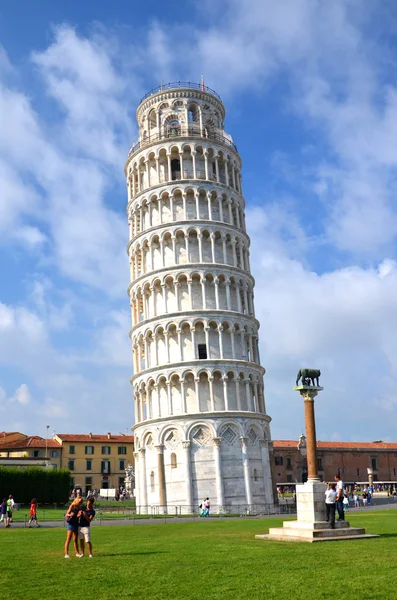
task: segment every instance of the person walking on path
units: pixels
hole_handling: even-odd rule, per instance
[[[70,542],[73,536],[73,542],[76,554],[76,557],[81,558],[82,556],[79,551],[78,544],[78,535],[79,519],[81,515],[81,507],[83,499],[80,495],[74,499],[66,513],[65,517],[67,524],[67,534],[65,544],[65,558],[70,558],[69,553],[69,548]]]
[[[349,499],[347,495],[345,493],[343,500],[344,513],[349,512]]]
[[[31,500],[30,511],[30,517],[28,525],[29,528],[31,528],[33,522],[37,523],[36,524],[36,527],[40,527],[39,526],[37,518],[37,500],[38,499],[34,498]]]
[[[338,522],[346,520],[344,518],[344,508],[343,504],[344,492],[344,486],[340,476],[339,475],[335,475],[336,486],[337,494],[336,506],[338,511]]]
[[[207,497],[204,502],[205,515],[203,516],[208,517],[210,516],[210,501],[208,497]]]
[[[329,483],[328,488],[325,493],[326,515],[326,521],[330,523],[331,530],[335,528],[335,515],[337,494],[336,487],[336,483]]]
[[[12,519],[13,509],[15,503],[11,494],[7,500],[7,510],[8,526],[12,523]]]
[[[85,543],[86,541],[89,553],[89,558],[93,558],[92,550],[92,546],[90,532],[90,522],[94,519],[95,515],[95,511],[93,507],[94,503],[94,499],[90,497],[87,501],[86,507],[81,509],[81,514],[79,522],[79,534],[80,544],[81,556],[84,557],[85,551]]]
[[[0,507],[1,519],[4,523],[4,528],[8,527],[7,508],[7,500],[4,498],[2,502]]]

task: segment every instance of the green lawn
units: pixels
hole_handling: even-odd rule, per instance
[[[269,526],[280,526],[281,519],[225,521],[205,520],[192,523],[174,523],[113,527],[102,526],[92,529],[95,559],[76,559],[72,552],[70,561],[62,558],[65,533],[64,529],[0,529],[0,583],[2,600],[29,600],[82,598],[100,600],[121,600],[129,598],[151,600],[269,599],[291,599],[297,597],[306,599],[351,599],[363,596],[368,599],[397,597],[395,590],[397,582],[396,542],[397,534],[397,511],[389,510],[348,516],[353,525],[366,527],[368,533],[381,533],[382,538],[319,544],[268,542],[254,539],[255,533],[266,533]]]

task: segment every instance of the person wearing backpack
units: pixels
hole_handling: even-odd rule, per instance
[[[1,521],[5,522],[4,523],[4,527],[8,527],[9,526],[8,522],[7,513],[7,508],[6,499],[4,498],[0,506]]]
[[[84,556],[79,552],[78,541],[78,536],[79,520],[82,513],[81,507],[83,500],[82,496],[78,496],[78,497],[74,499],[67,511],[65,515],[65,519],[67,524],[67,534],[65,544],[65,558],[70,558],[69,553],[69,548],[70,542],[73,536],[73,542],[76,554],[76,557],[80,558]]]

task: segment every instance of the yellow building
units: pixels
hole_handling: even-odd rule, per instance
[[[18,433],[9,433],[0,439],[0,464],[4,466],[50,466],[54,468],[60,468],[61,464],[61,455],[62,447],[60,443],[53,439],[47,439],[36,436],[28,436]]]
[[[55,434],[53,439],[62,446],[61,467],[71,470],[72,487],[80,487],[84,494],[94,489],[98,490],[102,489],[117,488],[124,486],[125,470],[128,464],[134,464],[134,436],[114,435],[110,433],[104,435],[90,434]]]

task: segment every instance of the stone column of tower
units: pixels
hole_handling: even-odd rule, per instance
[[[133,354],[133,384],[135,411],[136,501],[142,513],[153,507],[180,507],[182,512],[196,508],[208,496],[215,510],[240,505],[269,505],[273,503],[270,458],[270,417],[266,415],[263,385],[264,370],[260,365],[258,347],[258,324],[254,312],[254,281],[250,272],[249,255],[250,241],[245,228],[244,202],[241,186],[241,160],[230,135],[224,131],[225,108],[215,91],[197,84],[177,84],[163,86],[148,93],[137,107],[139,139],[131,148],[125,167],[128,189],[129,255],[131,284],[128,288],[132,313],[131,339]]]

